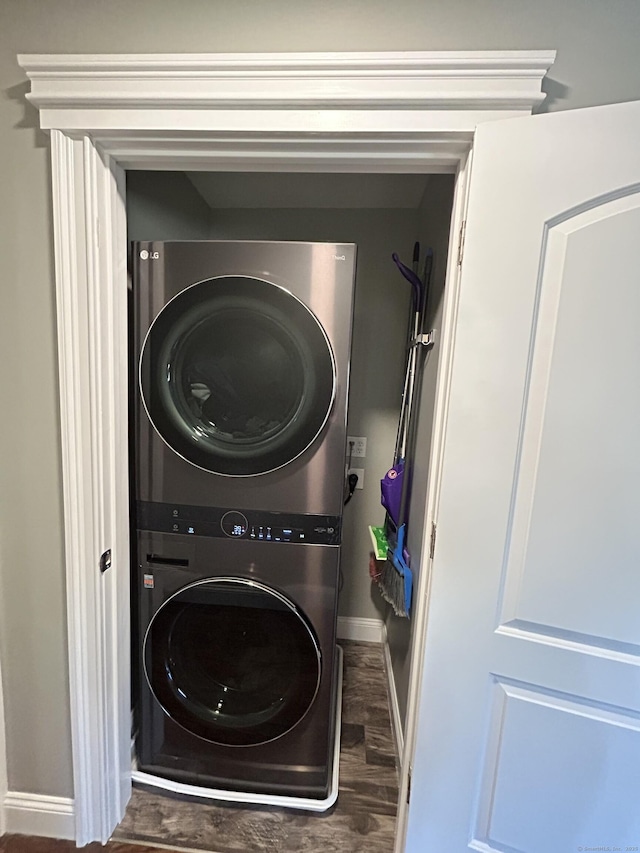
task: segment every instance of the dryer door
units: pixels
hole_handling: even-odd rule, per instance
[[[161,437],[182,458],[203,469],[224,475],[247,476],[264,473],[284,466],[306,450],[322,430],[330,414],[335,394],[336,369],[330,342],[316,317],[303,303],[282,287],[251,277],[225,276],[196,283],[173,298],[155,318],[144,341],[140,361],[140,389],[148,416]]]
[[[256,745],[276,739],[292,729],[307,713],[317,694],[321,673],[321,656],[316,638],[305,617],[291,601],[269,587],[254,581],[235,578],[215,578],[191,584],[174,595],[161,606],[150,623],[144,641],[144,663],[147,680],[156,699],[171,718],[189,732],[214,743],[232,746]]]

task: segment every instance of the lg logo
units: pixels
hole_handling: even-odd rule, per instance
[[[146,250],[141,250],[139,254],[140,260],[156,259],[160,258],[159,257],[159,251],[150,252]]]

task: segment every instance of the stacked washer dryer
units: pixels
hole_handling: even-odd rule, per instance
[[[346,434],[346,413],[355,268],[355,245],[232,241],[142,242],[133,244],[134,350],[139,372],[134,405],[134,655],[138,777],[178,791],[220,792],[251,799],[294,798],[309,807],[325,808],[335,799],[334,748],[336,742],[337,680],[336,621]]]

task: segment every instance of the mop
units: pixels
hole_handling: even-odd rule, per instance
[[[428,291],[433,259],[432,250],[428,250],[425,265],[423,281],[416,274],[419,256],[419,243],[414,248],[414,270],[409,270],[394,253],[393,259],[404,277],[412,284],[413,296],[413,312],[408,331],[408,355],[393,466],[381,481],[382,503],[387,511],[384,528],[371,527],[370,531],[374,548],[370,565],[371,577],[378,582],[381,596],[391,604],[396,615],[409,617],[412,597],[413,579],[405,546],[411,472],[410,459],[415,440],[416,420],[412,415],[414,396],[424,363],[422,352],[424,344],[429,347],[433,344],[433,335],[421,334],[426,314]],[[382,569],[378,573],[375,560],[385,559]]]

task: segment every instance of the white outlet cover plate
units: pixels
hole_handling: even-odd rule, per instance
[[[366,437],[347,436],[347,456],[351,455],[352,458],[359,457],[361,458],[366,456],[366,447],[367,441]],[[353,448],[350,446],[353,442]]]

